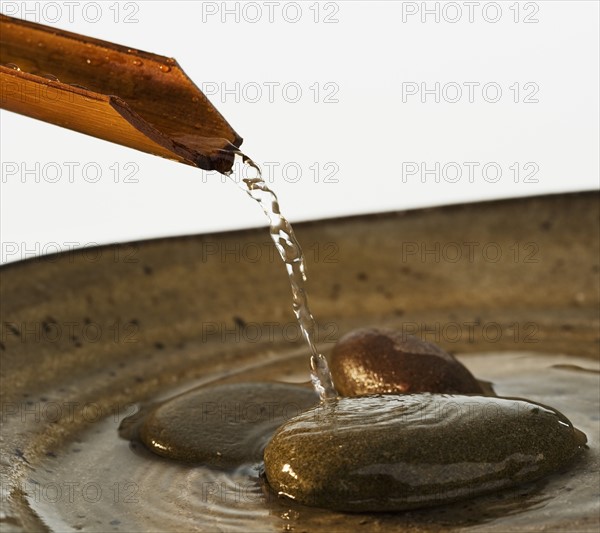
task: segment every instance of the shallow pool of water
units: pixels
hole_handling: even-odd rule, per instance
[[[473,528],[479,531],[593,531],[598,529],[600,413],[598,390],[599,368],[595,361],[569,356],[522,353],[487,353],[457,356],[478,378],[491,381],[498,395],[524,398],[554,407],[564,413],[576,426],[587,434],[589,449],[569,469],[528,485],[448,506],[394,514],[347,514],[306,507],[276,497],[260,482],[257,465],[248,465],[233,471],[220,471],[177,463],[157,457],[140,446],[119,438],[117,431],[121,420],[132,412],[123,412],[103,419],[32,469],[23,489],[30,506],[51,529],[58,531],[313,531],[346,531],[351,528],[373,531],[461,531]],[[306,355],[295,352],[283,360],[264,364],[250,373],[244,372],[228,376],[225,381],[274,380],[299,382],[306,379]],[[223,381],[223,374],[215,370],[209,374],[213,381]],[[161,398],[181,392],[180,388],[162,391]]]

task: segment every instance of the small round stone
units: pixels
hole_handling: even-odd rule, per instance
[[[299,385],[279,383],[258,382],[250,383],[228,384],[197,388],[158,405],[145,416],[139,430],[139,436],[146,446],[158,455],[172,459],[221,467],[229,467],[262,461],[264,447],[278,427],[304,410],[318,402],[318,397],[312,389]]]
[[[391,330],[369,328],[356,330],[342,337],[334,347],[330,357],[330,368],[334,383],[339,393],[344,396],[359,396],[375,394],[404,394],[425,392],[455,394],[483,394],[487,392],[473,375],[456,359],[436,345],[422,340],[414,336]]]
[[[450,503],[531,481],[562,467],[585,447],[586,437],[558,412],[546,407],[524,401],[477,396],[419,395],[369,396],[357,398],[341,398],[313,407],[285,424],[279,429],[265,450],[265,472],[270,487],[281,496],[287,496],[303,504],[343,511],[397,511]]]

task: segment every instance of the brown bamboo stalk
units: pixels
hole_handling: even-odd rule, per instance
[[[130,48],[0,14],[0,107],[21,114],[119,144],[209,170],[228,171],[232,166],[234,151],[242,144],[242,139],[185,73],[174,59]]]

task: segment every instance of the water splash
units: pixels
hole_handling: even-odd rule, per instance
[[[309,346],[311,353],[310,362],[312,383],[321,400],[335,399],[338,395],[333,383],[326,358],[318,352],[315,343],[315,338],[317,326],[309,307],[305,284],[307,278],[304,257],[291,225],[287,219],[282,215],[277,197],[263,179],[259,167],[249,158],[240,152],[236,152],[233,168],[240,168],[254,172],[254,177],[236,180],[233,169],[225,174],[232,179],[252,198],[259,203],[269,220],[270,236],[286,267],[292,291],[292,307],[302,332]]]

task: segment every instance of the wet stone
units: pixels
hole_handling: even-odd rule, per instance
[[[391,330],[370,328],[356,330],[342,337],[334,347],[330,357],[330,370],[337,390],[343,396],[359,396],[375,394],[401,394],[427,392],[453,394],[486,394],[490,392],[489,388],[481,384],[477,380],[459,361],[436,345],[422,340],[414,336]]]
[[[318,397],[312,389],[304,386],[280,383],[259,382],[253,383],[228,384],[198,388],[171,399],[155,407],[144,416],[139,427],[139,436],[146,446],[158,455],[172,459],[221,467],[229,467],[262,461],[263,450],[277,428],[309,407],[317,403]]]
[[[265,450],[265,473],[270,487],[281,496],[287,496],[303,504],[343,511],[397,511],[444,504],[477,496],[534,480],[561,468],[585,448],[586,436],[574,428],[565,416],[550,408],[520,400],[458,395],[419,394],[415,395],[383,395],[354,398],[342,398],[313,407],[285,424],[279,429]]]

